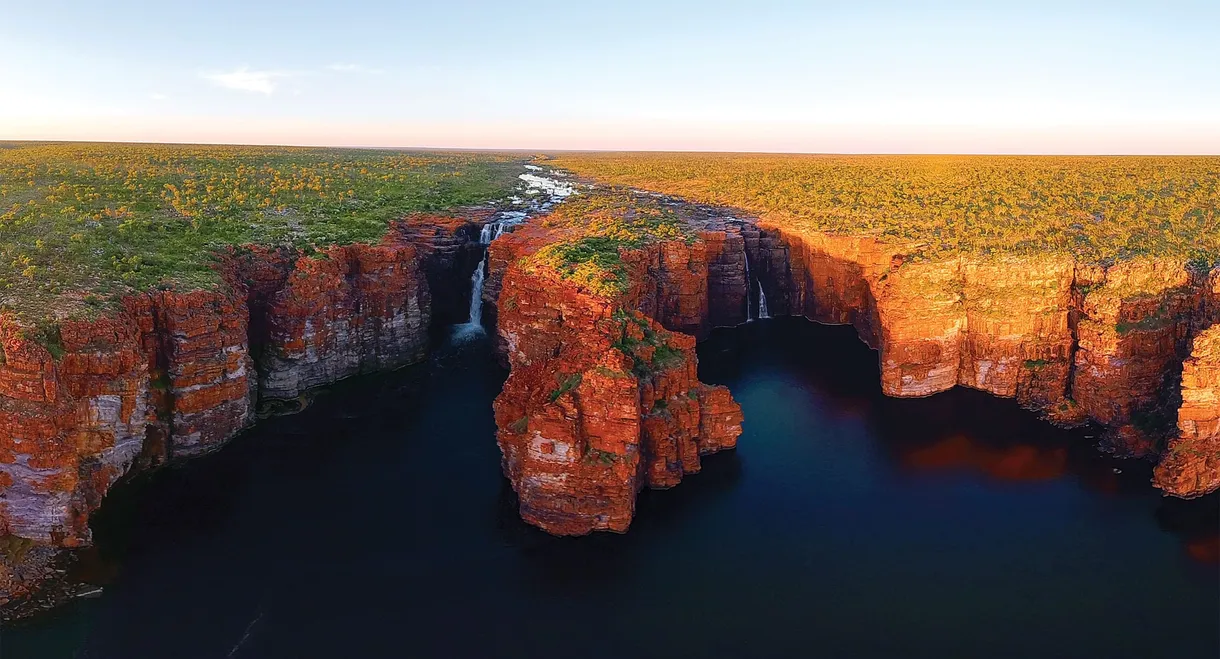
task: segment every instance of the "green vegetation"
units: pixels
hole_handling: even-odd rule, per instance
[[[795,228],[848,235],[864,235],[913,245],[918,255],[930,257],[967,253],[1035,253],[1048,251],[1070,253],[1087,262],[1104,263],[1146,255],[1187,258],[1202,266],[1220,261],[1220,157],[833,156],[725,154],[597,154],[564,154],[547,163],[612,184],[646,188],[701,202],[741,208]]]
[[[583,458],[589,464],[597,463],[603,466],[611,466],[619,457],[616,453],[610,452],[594,448],[590,448]]]
[[[567,376],[561,381],[558,388],[550,393],[549,398],[549,402],[555,402],[566,393],[579,386],[583,378],[582,373],[575,373]]]
[[[0,556],[3,556],[12,565],[20,564],[26,553],[36,545],[36,541],[14,535],[0,535]]]
[[[1170,311],[1165,302],[1162,302],[1154,312],[1137,321],[1121,321],[1116,323],[1115,330],[1120,335],[1127,334],[1133,331],[1146,331],[1160,329],[1174,323],[1177,319]]]
[[[395,151],[213,146],[9,143],[0,148],[0,308],[36,316],[83,314],[103,308],[125,293],[161,286],[185,290],[216,287],[215,253],[222,247],[249,244],[294,246],[307,251],[331,245],[379,241],[391,221],[412,213],[494,201],[508,195],[516,180],[521,158],[486,154],[405,153]]]
[[[658,332],[652,329],[647,320],[639,313],[620,309],[613,312],[612,321],[618,324],[616,341],[612,344],[613,348],[621,352],[633,360],[632,372],[639,377],[646,377],[651,374],[665,369],[682,359],[682,351],[668,345],[669,332],[664,331]]]
[[[570,199],[545,219],[545,225],[558,230],[561,237],[529,257],[526,265],[531,268],[545,267],[555,270],[565,279],[572,280],[596,295],[611,297],[624,293],[630,288],[629,272],[622,258],[622,251],[640,248],[652,242],[674,239],[695,240],[694,234],[673,210],[660,205],[656,200],[619,191],[600,191]]]

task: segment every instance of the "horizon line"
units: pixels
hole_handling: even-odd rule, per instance
[[[574,149],[410,146],[330,145],[271,143],[208,142],[120,140],[27,139],[22,140],[0,139],[0,145],[47,144],[95,144],[165,146],[210,146],[363,150],[490,153],[605,153],[688,154],[849,156],[975,156],[1020,157],[1149,157],[1220,158],[1220,153],[1205,154],[1185,153],[1113,153],[1093,152],[1055,153],[1031,153],[988,151],[946,152],[902,152],[842,151],[838,152],[757,150],[746,151],[705,149]]]

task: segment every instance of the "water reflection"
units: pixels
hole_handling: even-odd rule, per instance
[[[717,333],[699,348],[703,379],[729,385],[747,413],[739,450],[710,457],[676,489],[642,492],[631,532],[556,539],[520,522],[515,496],[501,474],[490,403],[505,379],[483,338],[450,342],[424,366],[342,384],[296,416],[269,419],[220,453],[117,487],[95,522],[99,559],[89,577],[108,582],[104,596],[4,634],[3,657],[456,657],[791,656],[870,657],[1215,657],[1220,651],[1215,495],[1191,502],[1164,498],[1150,487],[1147,464],[1112,459],[1095,451],[1087,432],[1056,431],[1011,403],[978,392],[956,391],[922,400],[889,400],[879,392],[875,354],[857,342],[852,331],[781,318]]]
[[[1146,503],[1163,530],[1179,538],[1185,556],[1201,564],[1220,565],[1220,492],[1190,502],[1163,496],[1150,486],[1152,465],[1146,461],[1118,459],[1096,450],[1096,429],[1067,430],[1054,427],[1009,401],[963,387],[922,399],[894,399],[881,394],[877,354],[858,340],[854,328],[816,326],[801,319],[783,318],[718,332],[700,348],[701,355],[715,355],[714,361],[705,359],[700,372],[708,381],[728,384],[750,382],[753,374],[776,368],[797,379],[803,405],[818,407],[819,414],[841,425],[864,424],[870,443],[899,469],[917,478],[921,473],[932,479],[959,475],[985,479],[1001,485],[1065,481],[1107,497],[1124,497]],[[774,350],[774,346],[800,345],[800,350]]]
[[[1017,481],[1036,481],[1062,478],[1067,464],[1067,453],[1065,448],[1046,448],[1023,444],[1008,446],[989,446],[964,435],[955,435],[925,447],[909,447],[904,449],[901,458],[904,465],[919,470],[963,469],[976,470],[998,480]]]

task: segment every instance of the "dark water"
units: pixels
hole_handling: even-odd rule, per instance
[[[1216,657],[1220,652],[1220,568],[1215,563],[1218,498],[1185,502],[1163,498],[1148,485],[1148,466],[1099,456],[1084,433],[1055,431],[1010,403],[977,392],[955,391],[922,400],[888,400],[879,394],[875,355],[857,342],[850,329],[819,327],[798,319],[777,319],[719,332],[699,348],[703,378],[729,385],[747,413],[739,450],[707,459],[704,471],[669,492],[645,492],[630,534],[554,539],[519,522],[513,496],[500,474],[490,403],[505,377],[481,343],[443,350],[430,364],[340,386],[300,415],[269,420],[220,453],[118,488],[95,524],[102,566],[118,566],[105,595],[4,634],[0,655],[10,657],[772,657]]]

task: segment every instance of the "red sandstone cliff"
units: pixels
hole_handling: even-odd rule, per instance
[[[90,543],[89,518],[114,482],[136,466],[146,468],[216,449],[253,422],[256,400],[297,397],[305,388],[328,384],[353,374],[396,367],[421,360],[426,350],[431,308],[430,293],[419,256],[421,241],[438,240],[427,252],[443,251],[462,242],[461,230],[476,236],[482,213],[469,218],[413,217],[391,231],[380,245],[333,246],[317,256],[303,256],[289,249],[241,248],[221,258],[225,284],[215,291],[143,293],[126,298],[119,309],[93,320],[62,321],[56,329],[24,327],[14,317],[0,316],[0,538],[0,594],[0,605],[48,576],[45,567],[55,555],[40,548],[77,547]],[[42,567],[20,565],[35,559]]]
[[[699,331],[707,320],[707,263],[705,242],[674,240],[622,252],[631,284],[627,292],[611,296],[596,295],[553,271],[525,267],[521,259],[556,238],[551,230],[535,222],[492,243],[491,262],[503,264],[498,329],[512,372],[494,405],[505,472],[519,495],[522,518],[554,534],[573,535],[599,530],[625,531],[633,518],[636,493],[644,486],[661,488],[676,485],[685,475],[699,471],[701,455],[735,446],[742,419],[740,409],[726,389],[702,384],[697,380],[694,338],[662,326]]]
[[[278,290],[265,296],[266,329],[258,361],[259,393],[261,398],[280,399],[297,397],[307,389],[332,383],[356,374],[389,369],[418,361],[425,355],[431,308],[430,293],[418,266],[415,246],[389,241],[378,246],[356,245],[331,247],[319,257],[301,257],[291,262]]]
[[[1164,458],[1157,467],[1155,473],[1155,484],[1166,491],[1184,497],[1199,496],[1220,488],[1220,324],[1201,333],[1194,339],[1192,355],[1185,363],[1182,376],[1182,404],[1178,412],[1178,436],[1169,441]]]
[[[1151,258],[1126,261],[1105,268],[1080,264],[1065,256],[966,256],[936,260],[912,259],[918,247],[895,245],[869,238],[835,236],[792,228],[787,222],[763,220],[757,238],[744,228],[759,282],[767,289],[773,313],[799,314],[819,322],[854,325],[865,342],[879,350],[883,391],[892,396],[927,396],[960,384],[1017,400],[1061,423],[1095,422],[1108,428],[1107,443],[1130,455],[1155,456],[1164,440],[1157,421],[1175,412],[1178,393],[1198,397],[1200,386],[1176,381],[1192,337],[1208,311],[1216,275],[1193,271],[1186,262]],[[1217,488],[1215,480],[1202,491],[1167,476],[1157,479],[1166,492],[1189,497]],[[1176,457],[1177,471],[1207,470],[1216,458],[1214,451],[1205,457]],[[1216,407],[1207,401],[1187,415],[1216,414]]]

